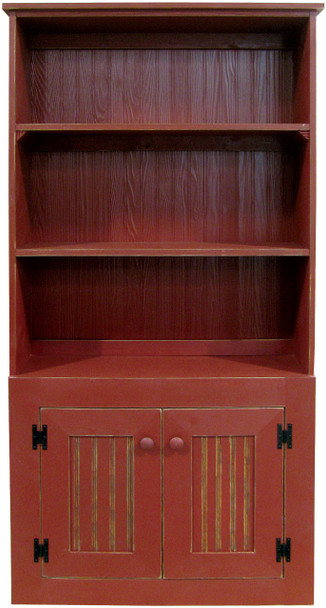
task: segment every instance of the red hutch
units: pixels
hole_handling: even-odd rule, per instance
[[[302,604],[313,602],[314,394],[315,174],[315,23],[321,4],[4,4],[10,19],[10,243],[11,343],[10,397],[13,602],[17,603],[178,604]]]

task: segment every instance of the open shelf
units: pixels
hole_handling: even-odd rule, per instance
[[[275,30],[268,24],[257,21],[254,32],[252,21],[247,22],[248,31],[230,19],[227,27],[223,16],[223,27],[206,23],[200,31],[200,19],[185,26],[181,22],[170,29],[165,19],[163,32],[161,23],[143,23],[140,31],[128,30],[129,22],[125,20],[119,32],[110,30],[103,22],[100,33],[93,18],[87,24],[80,22],[76,32],[61,29],[38,32],[38,25],[34,23],[32,27],[26,22],[23,34],[26,53],[24,69],[29,91],[28,106],[18,110],[17,122],[52,123],[182,124],[245,123],[283,123],[308,122],[306,116],[297,120],[295,108],[297,68],[302,33],[305,25],[304,20],[297,26],[275,20]]]
[[[98,257],[91,257],[44,257],[22,258],[18,260],[30,338],[44,340],[185,340],[185,354],[187,354],[187,342],[194,340],[250,340],[292,339],[302,278],[308,259],[300,257],[204,257]]]
[[[68,257],[117,256],[149,256],[153,257],[168,256],[212,256],[227,257],[250,256],[298,256],[305,257],[309,256],[309,250],[294,243],[270,243],[265,245],[192,242],[108,242],[104,243],[49,243],[33,244],[17,248],[16,257],[53,257],[60,256]]]
[[[305,175],[309,144],[295,129],[231,130],[223,129],[208,133],[205,129],[159,131],[159,136],[150,129],[113,131],[86,129],[69,131],[36,129],[26,132],[19,142],[17,195],[21,211],[17,218],[16,255],[144,255],[221,255],[309,255],[308,227],[303,221],[306,196],[303,188],[294,188],[294,179]]]
[[[27,355],[17,373],[39,373],[97,376],[118,373],[119,360],[124,374],[130,359],[135,374],[167,374],[175,359],[180,359],[173,374],[246,375],[276,375],[281,371],[300,374],[300,367],[294,355],[296,351],[295,331],[302,287],[307,271],[308,259],[302,256],[233,255],[226,256],[145,256],[56,256],[22,257],[17,260],[19,280],[26,318],[27,341]],[[140,362],[136,359],[145,359],[143,372]],[[171,359],[171,363],[163,363],[164,359]]]

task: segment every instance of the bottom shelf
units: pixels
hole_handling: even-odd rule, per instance
[[[291,377],[305,374],[302,368],[294,355],[217,356],[120,356],[80,354],[65,354],[31,355],[20,376],[27,377],[94,378],[125,379],[140,378],[184,379],[188,378],[263,377]]]

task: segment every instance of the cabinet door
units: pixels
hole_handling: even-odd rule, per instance
[[[273,578],[282,576],[282,565],[276,561],[276,538],[283,536],[283,450],[277,449],[277,424],[285,422],[283,408],[257,409],[235,409],[185,410],[164,411],[164,577],[169,578]],[[176,437],[182,439],[185,445],[180,449],[172,449],[169,442]],[[171,441],[174,448],[180,448],[181,442]]]
[[[51,577],[113,578],[160,577],[161,567],[161,497],[160,492],[161,459],[160,450],[161,410],[51,409],[41,409],[41,424],[48,424],[48,450],[41,453],[42,538],[49,538],[49,563],[43,563],[43,575]],[[153,449],[141,449],[140,441],[143,436],[152,438],[155,444]]]

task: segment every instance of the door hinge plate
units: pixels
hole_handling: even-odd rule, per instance
[[[42,445],[43,450],[47,450],[47,425],[43,425],[41,431],[38,431],[37,426],[38,425],[32,425],[32,444],[33,450],[36,450],[38,445]]]
[[[291,561],[291,538],[286,538],[286,543],[281,543],[281,539],[277,537],[276,542],[276,560],[277,562],[281,562],[281,557],[285,558],[286,563]]]
[[[39,540],[38,538],[34,538],[34,562],[38,562],[39,558],[43,558],[44,562],[48,563],[49,559],[49,543],[48,539],[44,539],[44,543],[43,544],[39,544]]]
[[[278,449],[282,449],[283,444],[287,444],[288,449],[292,449],[292,424],[288,424],[286,430],[283,430],[282,425],[283,424],[278,424],[277,427],[277,445]]]

